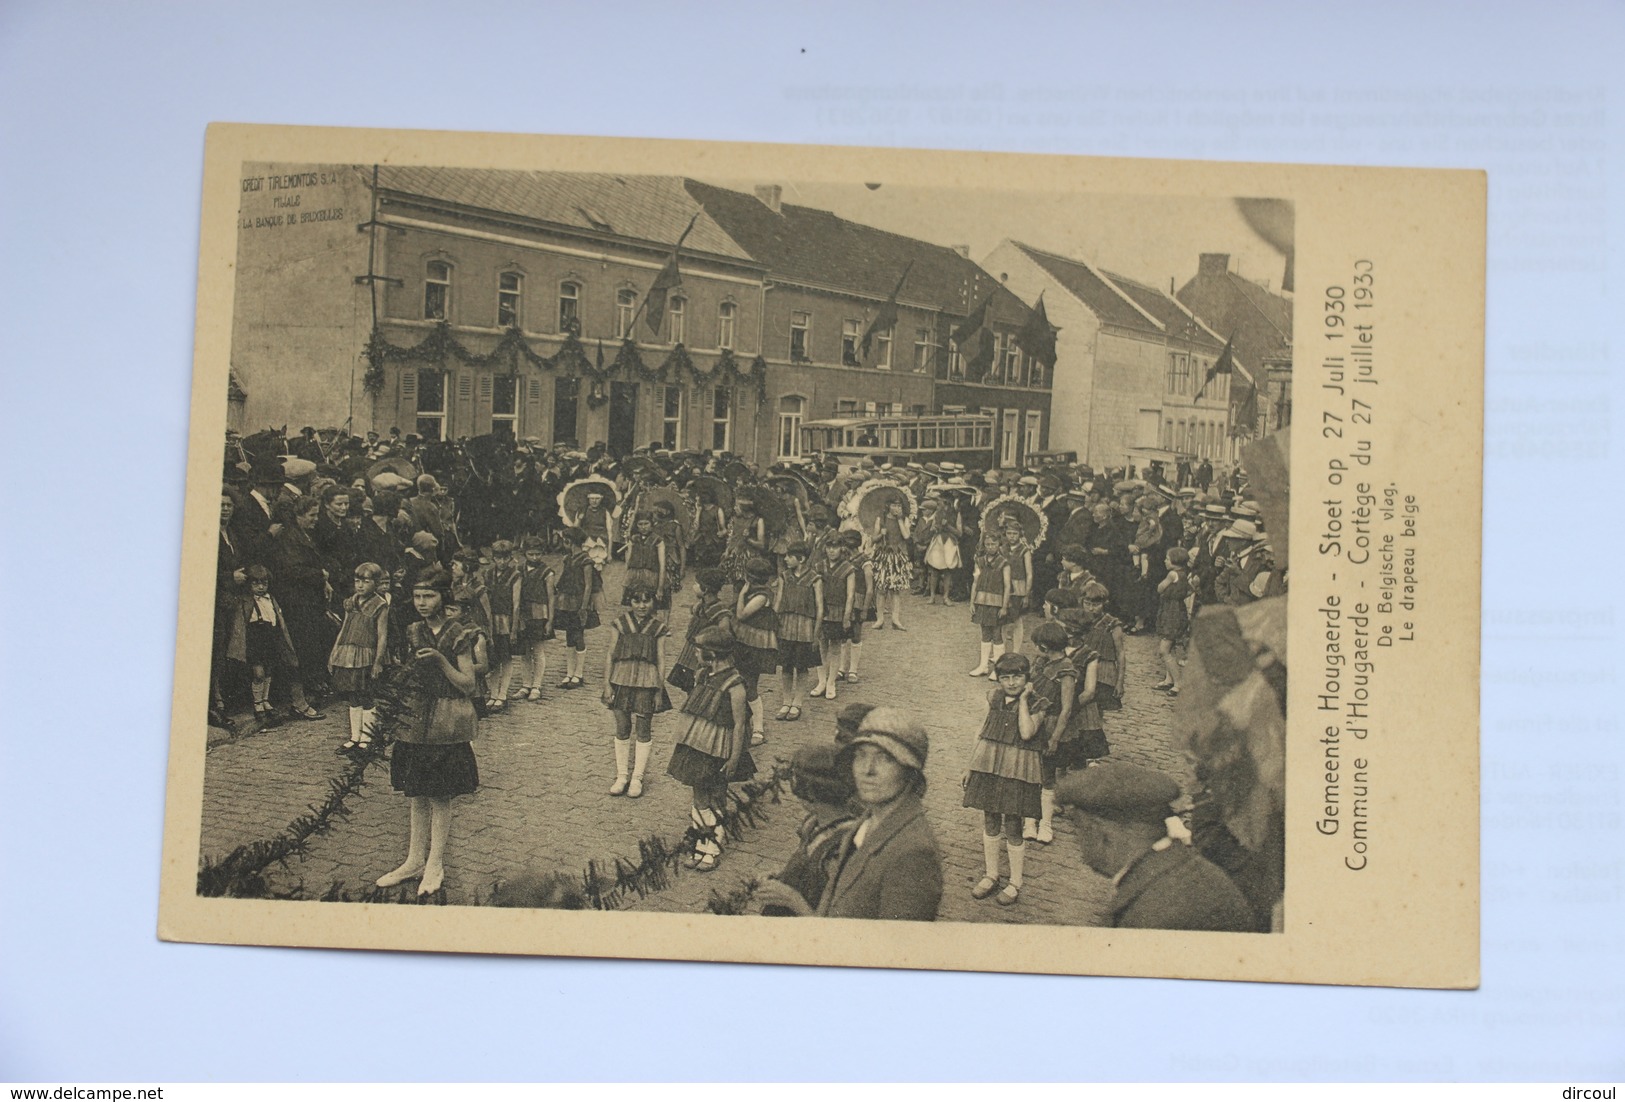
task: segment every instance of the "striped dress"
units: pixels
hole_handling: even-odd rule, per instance
[[[756,773],[748,748],[741,750],[737,767],[731,775],[724,775],[723,770],[734,747],[736,725],[731,696],[732,689],[743,684],[740,673],[731,665],[717,671],[705,670],[700,673],[694,689],[680,711],[689,721],[672,752],[666,773],[680,782],[698,789],[720,787],[729,781],[747,779]]]
[[[778,663],[782,670],[807,670],[820,666],[822,658],[817,642],[819,629],[817,599],[817,588],[820,583],[818,573],[805,564],[798,572],[781,574],[779,595],[776,608],[778,620]]]
[[[658,641],[671,633],[663,621],[653,615],[640,619],[631,612],[622,615],[615,623],[616,636],[609,674],[611,693],[610,709],[638,715],[650,715],[670,710],[671,702],[663,684],[658,662]]]
[[[1042,766],[1038,739],[1021,740],[1019,730],[1019,697],[1009,697],[1000,688],[993,693],[987,716],[976,743],[969,766],[970,772],[965,788],[963,806],[991,813],[1028,818],[1041,818]]]
[[[765,586],[747,585],[740,594],[736,608],[742,608],[758,597],[767,599],[764,606],[748,616],[737,619],[734,626],[736,642],[735,664],[742,676],[748,678],[775,670],[778,656],[778,619],[772,603],[772,594]]]

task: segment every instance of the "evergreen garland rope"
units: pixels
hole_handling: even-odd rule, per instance
[[[509,327],[491,351],[482,354],[472,351],[456,337],[449,322],[441,319],[421,342],[409,346],[397,345],[386,339],[381,326],[374,326],[364,352],[368,367],[363,376],[363,388],[374,397],[382,393],[386,383],[385,366],[390,363],[426,363],[444,366],[453,359],[464,365],[480,368],[510,365],[517,369],[521,362],[533,369],[585,375],[602,382],[615,373],[645,381],[681,381],[685,375],[698,384],[754,385],[758,409],[767,399],[767,363],[760,354],[743,367],[731,349],[722,349],[710,371],[702,371],[682,344],[676,344],[657,368],[646,365],[633,339],[624,339],[614,361],[600,371],[586,352],[575,330],[567,332],[557,353],[550,358],[536,353],[518,326]]]

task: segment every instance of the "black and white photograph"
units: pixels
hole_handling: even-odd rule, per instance
[[[241,940],[310,943],[309,903],[329,922],[403,911],[448,933],[516,908],[615,936],[614,916],[678,916],[724,959],[813,959],[785,947],[839,918],[879,964],[1087,972],[1062,960],[916,955],[910,941],[933,922],[1037,930],[1127,929],[1182,932],[1186,960],[1282,935],[1297,912],[1287,904],[1288,617],[1297,211],[1290,195],[996,187],[993,172],[962,186],[820,174],[805,154],[698,170],[655,145],[628,171],[325,159],[239,159],[230,182],[235,234],[225,286],[228,362],[199,364],[192,461],[219,472],[208,647],[197,699],[177,702],[177,736],[196,752],[195,896],[207,909],[263,902]],[[1324,792],[1326,822],[1365,843],[1366,782],[1351,763]],[[658,933],[618,942],[626,956],[696,956]],[[544,937],[503,951],[567,952]],[[1338,747],[1305,750],[1340,769]],[[1363,286],[1344,291],[1352,325]]]

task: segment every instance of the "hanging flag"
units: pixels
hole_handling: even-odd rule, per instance
[[[868,360],[873,339],[878,334],[886,332],[895,326],[898,319],[897,298],[913,264],[912,258],[905,267],[891,295],[863,333],[860,344],[860,359]]]
[[[605,361],[603,343],[600,338],[597,343],[596,360],[596,374],[601,376],[604,372],[605,368]]]
[[[1209,369],[1193,400],[1199,400],[1206,388],[1219,374],[1232,375],[1234,365],[1231,339],[1227,339],[1226,343],[1219,357]]]
[[[646,320],[652,333],[659,337],[664,320],[669,292],[682,283],[678,262],[679,251],[703,209],[694,213],[689,223],[678,239],[666,263],[657,275],[645,299]]]
[[[952,332],[951,339],[964,355],[973,336],[985,328],[986,315],[992,296],[991,291],[985,300],[966,319],[961,325]]]
[[[972,339],[972,348],[967,358],[967,378],[985,379],[994,366],[996,350],[996,340],[993,331],[985,327],[980,329]],[[960,346],[964,355],[964,346]]]
[[[1036,304],[1022,328],[1015,337],[1024,354],[1048,368],[1053,368],[1056,361],[1056,330],[1048,321],[1041,292]]]
[[[1229,414],[1231,422],[1229,436],[1234,437],[1250,438],[1256,435],[1258,416],[1257,385],[1252,382],[1244,382],[1238,386],[1233,385],[1231,393]]]

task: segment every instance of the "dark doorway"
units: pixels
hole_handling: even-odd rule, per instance
[[[636,419],[638,384],[625,382],[611,382],[610,404],[607,445],[614,456],[626,456],[636,449]]]
[[[555,377],[552,442],[556,444],[566,443],[578,445],[577,426],[580,381],[578,377],[561,377]]]

